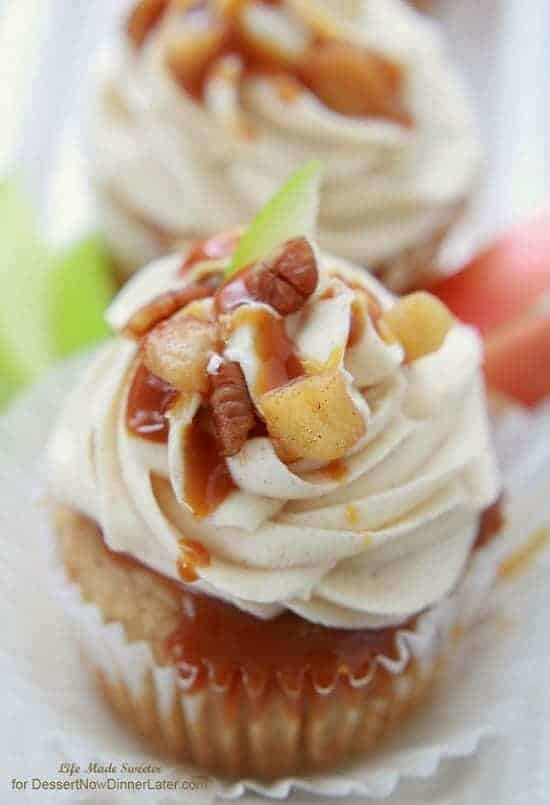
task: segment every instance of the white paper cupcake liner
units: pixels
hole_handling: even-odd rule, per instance
[[[70,583],[52,550],[52,589],[64,613],[69,619],[83,651],[110,691],[110,697],[124,697],[123,709],[132,711],[131,719],[144,733],[160,731],[169,742],[173,728],[174,697],[182,711],[186,734],[191,741],[193,755],[204,760],[204,731],[201,721],[204,706],[212,706],[211,696],[221,708],[224,695],[211,687],[204,693],[190,695],[178,688],[176,670],[171,667],[160,668],[155,661],[149,644],[145,642],[129,642],[120,622],[105,624],[100,609],[92,603],[83,601],[78,585]],[[383,700],[369,700],[369,715],[360,734],[367,745],[373,742],[390,721],[399,717],[402,708],[431,685],[443,658],[453,649],[452,635],[467,628],[486,608],[490,591],[495,581],[502,549],[497,541],[486,548],[477,551],[463,580],[454,593],[419,618],[415,630],[401,630],[396,635],[393,657],[378,655],[368,675],[350,682],[357,691],[371,684],[377,667],[383,668],[394,680],[389,704]],[[421,777],[435,770],[443,758],[466,755],[475,750],[482,737],[498,732],[502,724],[492,716],[483,724],[461,724],[441,742],[435,741],[427,750],[418,746],[414,740],[407,746],[406,767],[398,758],[382,772],[376,758],[356,765],[361,771],[361,778],[354,778],[353,765],[343,774],[303,778],[289,777],[269,783],[249,779],[220,784],[220,794],[234,799],[249,789],[274,797],[286,796],[292,789],[302,788],[321,795],[355,792],[368,796],[386,796],[393,790],[402,776]],[[332,728],[329,711],[326,723],[323,714],[306,730],[312,754],[322,753],[323,734]],[[277,728],[278,751],[283,754],[294,751],[292,723],[288,735],[289,745],[285,747],[284,730]],[[260,755],[271,741],[269,735],[259,738],[255,753]],[[319,693],[327,698],[327,710],[330,710],[331,688]],[[212,745],[216,740],[211,734],[207,740],[213,752]],[[341,740],[351,739],[353,724],[348,735],[343,735]],[[260,731],[266,731],[266,724],[260,720]],[[316,736],[321,743],[321,749],[316,748]],[[229,736],[227,750],[231,751]]]

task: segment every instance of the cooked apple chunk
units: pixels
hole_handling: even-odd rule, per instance
[[[383,338],[390,342],[398,341],[404,348],[406,361],[410,363],[438,350],[442,345],[448,333],[455,324],[455,319],[447,307],[432,294],[425,292],[416,292],[402,298],[390,309],[384,312],[378,323],[378,329]]]
[[[339,370],[302,378],[262,396],[260,407],[270,435],[282,453],[300,458],[326,462],[344,457],[363,435],[365,430],[364,421],[349,395],[343,375]]]
[[[145,338],[143,348],[144,362],[148,370],[180,391],[186,393],[207,393],[209,386],[209,377],[207,373],[207,366],[210,355],[216,349],[217,339],[216,327],[212,323],[189,317],[186,313],[182,311],[153,329]]]

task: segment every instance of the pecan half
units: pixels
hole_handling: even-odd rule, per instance
[[[211,376],[211,392],[210,403],[220,450],[224,457],[230,457],[235,455],[241,450],[251,430],[255,427],[256,419],[254,407],[248,391],[244,375],[239,364],[234,362],[227,362],[222,364],[217,374]]]
[[[256,299],[269,305],[282,315],[292,314],[302,308],[317,286],[318,280],[317,261],[313,250],[306,238],[302,237],[287,241],[275,253],[252,268],[246,276],[245,283],[248,292]]]
[[[183,311],[158,324],[146,337],[143,344],[144,364],[149,371],[181,392],[188,393],[207,393],[209,388],[209,378],[207,372],[207,365],[211,354],[217,347],[217,330],[214,324],[189,317]]]
[[[137,47],[141,47],[150,32],[160,21],[169,4],[169,0],[141,0],[136,5],[127,19],[126,28],[127,34],[132,43]]]
[[[192,302],[212,296],[220,281],[219,275],[214,275],[205,281],[192,283],[182,288],[165,292],[156,297],[133,314],[123,331],[124,335],[137,339],[141,338],[162,321],[167,319]]]

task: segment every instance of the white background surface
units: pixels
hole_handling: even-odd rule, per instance
[[[97,45],[113,35],[114,21],[127,0],[0,0],[0,168],[17,164],[41,212],[44,225],[52,240],[63,241],[89,227],[91,208],[86,180],[84,134],[92,71]],[[487,152],[487,180],[472,222],[478,243],[537,207],[550,196],[550,112],[550,0],[444,0],[440,15],[449,32],[452,50],[470,80],[479,110]],[[514,600],[517,638],[529,642],[528,656],[513,672],[526,707],[511,737],[486,743],[475,758],[447,762],[433,781],[404,784],[390,802],[411,805],[475,805],[486,802],[497,805],[550,805],[550,672],[548,562],[531,573]],[[25,730],[25,701],[11,708],[9,720],[3,720],[0,732],[16,754],[33,753],[32,738]],[[315,804],[319,798],[297,794],[294,801]],[[6,798],[2,791],[1,802],[24,802],[20,794]],[[36,440],[43,438],[39,425],[29,423],[29,433],[36,426]],[[43,804],[42,794],[34,794],[28,801]],[[3,777],[5,754],[0,757]],[[193,795],[182,801],[194,802]],[[259,801],[249,796],[247,803]]]

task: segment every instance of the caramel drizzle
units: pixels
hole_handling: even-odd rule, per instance
[[[305,375],[305,369],[296,352],[294,342],[289,337],[286,332],[284,319],[263,308],[242,307],[234,318],[235,326],[251,325],[254,330],[254,345],[259,364],[255,387],[255,394],[261,395],[286,385],[293,380]]]
[[[330,480],[335,482],[343,480],[347,477],[349,470],[347,463],[342,459],[336,459],[328,464],[323,471],[330,479]]]
[[[178,399],[178,391],[147,370],[142,363],[135,373],[128,396],[126,415],[126,423],[128,431],[136,437],[159,443],[168,443],[169,423],[166,414]]]
[[[185,499],[195,518],[202,519],[210,516],[236,488],[225,459],[221,454],[213,427],[210,411],[201,407],[186,430],[183,446],[185,467]]]
[[[179,626],[168,640],[168,651],[181,664],[184,675],[190,667],[200,670],[205,661],[211,669],[220,669],[224,678],[229,679],[239,673],[247,688],[258,696],[264,691],[268,681],[276,676],[285,689],[299,691],[306,675],[320,688],[329,688],[338,674],[366,673],[371,660],[378,654],[393,655],[396,629],[376,630],[350,630],[329,628],[307,621],[292,613],[286,612],[267,623],[224,602],[196,593],[189,593],[189,606],[184,607]],[[206,680],[196,676],[195,687],[199,687]]]
[[[182,581],[189,583],[193,583],[199,579],[197,568],[209,567],[211,560],[210,552],[201,542],[194,540],[185,538],[181,540],[180,545],[181,554],[178,563],[178,573]]]

